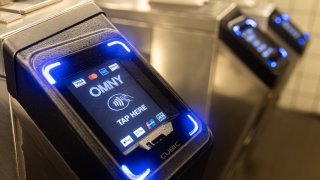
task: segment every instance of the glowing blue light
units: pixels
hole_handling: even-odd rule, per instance
[[[281,48],[278,48],[279,53],[280,53],[282,58],[284,59],[288,57],[288,55],[287,51],[283,48],[279,47]]]
[[[252,19],[246,19],[245,24],[249,25],[254,28],[256,28],[257,27],[257,23]]]
[[[267,60],[267,64],[272,68],[276,68],[278,65],[279,64],[275,61],[271,60]]]
[[[303,36],[306,41],[308,41],[310,38],[310,34],[308,33],[304,33]]]
[[[276,17],[274,20],[274,21],[276,24],[280,24],[282,21],[283,20],[279,17]]]
[[[305,40],[303,38],[299,38],[297,41],[300,46],[301,44],[301,46],[305,44]]]
[[[50,84],[55,84],[56,82],[52,76],[50,75],[50,71],[55,68],[61,65],[61,63],[60,62],[57,62],[50,64],[46,66],[46,67],[42,69],[42,73],[43,75],[47,80]]]
[[[234,26],[233,29],[234,33],[238,36],[242,36],[240,35],[242,34],[240,30],[240,26],[238,25]]]
[[[129,179],[136,180],[142,180],[144,179],[150,174],[151,170],[149,168],[142,173],[138,175],[133,174],[129,168],[125,165],[122,165],[121,168],[124,173]]]
[[[281,13],[281,18],[286,21],[290,21],[290,16],[288,14],[284,13],[282,15]]]
[[[120,41],[111,41],[113,42],[109,42],[107,45],[110,47],[114,45],[121,45],[127,52],[131,52],[131,51],[128,47],[127,45]]]
[[[199,128],[198,124],[194,118],[190,115],[188,115],[186,116],[190,119],[194,126],[193,130],[190,131],[189,134],[191,136],[197,132]]]

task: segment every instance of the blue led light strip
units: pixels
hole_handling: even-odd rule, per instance
[[[278,48],[279,53],[280,52],[282,58],[284,59],[288,57],[288,53],[287,52],[284,48],[280,47],[281,48]]]
[[[151,170],[149,168],[142,173],[138,175],[133,174],[129,168],[125,165],[122,165],[121,168],[122,170],[129,179],[136,180],[142,180],[144,179],[150,174]]]
[[[249,25],[254,28],[258,27],[257,26],[257,23],[252,19],[246,19],[245,22],[245,24]]]
[[[191,136],[195,134],[198,130],[199,128],[198,124],[194,118],[190,115],[188,113],[187,117],[190,119],[194,126],[193,130],[190,131],[189,134]]]
[[[113,46],[114,45],[121,45],[127,52],[131,52],[131,51],[128,47],[127,45],[120,41],[113,41],[111,42],[110,42],[106,45],[109,47]]]
[[[54,78],[50,75],[50,71],[55,68],[61,65],[61,63],[60,62],[56,62],[51,64],[50,64],[46,66],[46,67],[42,69],[42,73],[43,75],[50,84],[55,84],[56,82]]]

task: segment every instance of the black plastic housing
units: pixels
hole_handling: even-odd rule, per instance
[[[108,151],[108,147],[103,146],[88,127],[77,117],[72,107],[52,91],[52,87],[41,79],[39,72],[35,69],[38,65],[47,60],[62,57],[98,44],[111,38],[123,38],[97,6],[92,3],[88,3],[84,5],[22,31],[12,35],[4,40],[4,54],[8,88],[9,92],[22,106],[45,135],[79,177],[81,179],[122,179],[126,177],[115,162],[112,154]],[[203,147],[212,141],[211,132],[207,128],[205,124],[201,121],[200,127],[201,131],[175,153],[173,159],[168,158],[164,167],[152,175],[157,178],[167,178],[172,176],[186,163]],[[154,76],[158,78],[181,103],[184,104],[181,100],[161,77],[156,72],[151,66],[143,61],[140,62],[146,66]],[[143,59],[139,53],[140,59]]]
[[[238,10],[236,10],[226,16],[221,22],[219,34],[219,38],[236,54],[243,63],[247,65],[249,69],[255,73],[267,86],[271,88],[275,87],[278,82],[280,77],[283,76],[284,72],[286,71],[287,67],[290,62],[286,60],[280,67],[276,70],[269,68],[257,54],[256,52],[252,51],[252,48],[247,44],[241,40],[232,32],[231,32],[229,26],[228,28],[228,23],[233,20],[241,16],[245,16]],[[273,41],[266,35],[257,28],[261,34],[265,35],[264,38],[273,43],[271,44],[277,44]]]
[[[298,54],[303,54],[309,42],[309,39],[305,41],[306,42],[302,45],[298,45],[298,40],[293,37],[290,33],[280,26],[275,23],[274,19],[282,14],[276,9],[275,9],[269,17],[268,23],[271,30],[272,30],[278,34],[278,37],[282,39],[284,41]],[[304,34],[291,20],[290,22],[291,26],[302,36],[304,35]]]

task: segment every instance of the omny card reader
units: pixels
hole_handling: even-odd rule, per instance
[[[93,3],[89,2],[55,16],[8,36],[4,41],[3,48],[8,89],[10,93],[22,106],[77,175],[82,179],[126,178],[131,179],[159,178],[163,179],[170,178],[190,160],[198,152],[211,142],[211,133],[203,123],[176,94],[173,90],[114,27],[100,10]]]

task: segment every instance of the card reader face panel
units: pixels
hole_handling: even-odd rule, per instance
[[[256,21],[239,13],[237,14],[228,16],[222,20],[220,30],[220,35],[219,35],[222,40],[240,59],[242,61],[268,86],[273,87],[277,82],[278,77],[287,69],[289,55],[287,50],[277,44],[269,37],[260,30]]]
[[[274,43],[264,34],[258,29],[257,24],[254,20],[249,18],[245,18],[244,16],[241,16],[231,21],[230,21],[228,25],[235,35],[239,37],[239,40],[243,42],[243,44],[249,48],[252,53],[256,54],[261,63],[265,64],[267,68],[268,68],[272,71],[278,70],[285,66],[285,61],[282,61],[288,57],[288,53],[285,49],[278,46]]]
[[[304,33],[292,22],[291,18],[288,14],[284,13],[279,13],[276,9],[271,15],[269,18],[269,24],[271,29],[278,34],[279,37],[281,38],[299,54],[303,53],[310,39],[310,35],[308,33]]]
[[[105,63],[85,71],[78,74],[72,75],[63,81],[64,86],[68,89],[75,98],[78,99],[81,105],[108,135],[113,142],[121,151],[125,152],[134,146],[139,144],[137,142],[169,119],[163,111],[130,74],[125,69],[118,60],[114,60],[109,60]]]
[[[180,148],[198,132],[201,128],[197,118],[182,104],[177,99],[170,96],[167,88],[146,71],[145,67],[141,66],[141,61],[131,49],[133,49],[122,39],[114,39],[93,47],[62,58],[46,61],[43,65],[39,66],[38,70],[44,80],[54,86],[82,118],[85,122],[99,139],[111,152],[116,160],[121,164],[125,164],[125,166],[121,167],[124,172],[129,167],[131,171],[136,171],[132,174],[139,174],[144,173],[146,169],[153,170],[157,168],[176,151]]]

